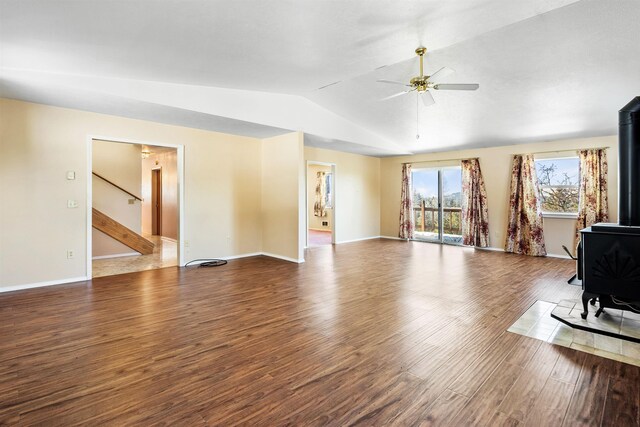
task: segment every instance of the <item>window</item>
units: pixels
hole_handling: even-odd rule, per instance
[[[332,208],[332,174],[328,172],[325,176],[325,208]]]
[[[550,214],[577,214],[578,209],[579,191],[579,161],[577,157],[571,157],[567,158],[547,159],[535,159],[537,179],[539,183],[542,209],[543,213]]]

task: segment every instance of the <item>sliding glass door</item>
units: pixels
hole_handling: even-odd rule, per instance
[[[415,239],[420,240],[452,244],[462,244],[461,227],[461,203],[462,199],[461,166],[433,168],[414,168],[412,172],[412,182],[413,206],[415,229]]]

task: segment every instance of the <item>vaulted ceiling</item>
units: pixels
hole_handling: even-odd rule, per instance
[[[509,144],[616,133],[617,110],[640,92],[640,49],[636,23],[640,22],[640,2],[636,0],[469,0],[454,1],[330,0],[200,0],[114,1],[0,0],[0,96],[258,137],[299,130],[309,134],[309,144],[374,155],[390,155]],[[426,75],[446,65],[457,71],[446,81],[481,84],[476,92],[435,91],[436,104],[428,108],[416,103],[415,94],[379,101],[398,89],[375,81],[379,79],[407,81],[419,71],[413,51],[420,45],[427,46]]]

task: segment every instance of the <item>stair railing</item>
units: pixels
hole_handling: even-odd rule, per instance
[[[113,186],[124,192],[134,198],[142,202],[144,200],[143,199],[139,197],[125,189],[93,171],[92,170],[92,174]]]

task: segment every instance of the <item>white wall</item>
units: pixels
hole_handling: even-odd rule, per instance
[[[325,108],[302,96],[285,94],[162,82],[124,79],[85,75],[70,75],[29,70],[15,70],[3,69],[3,78],[33,90],[38,93],[44,92],[71,91],[76,99],[83,100],[89,95],[100,99],[109,98],[123,99],[159,106],[176,108],[270,126],[275,128],[296,130],[320,136],[329,140],[347,141],[367,147],[377,147],[387,151],[400,154],[408,152],[406,148],[385,139],[373,132]]]
[[[328,163],[332,163],[336,165],[334,180],[335,202],[334,230],[336,243],[380,236],[380,159],[372,157],[310,147],[304,147],[305,160]]]
[[[546,152],[552,150],[559,155],[574,153],[579,149],[602,147],[608,146],[609,182],[609,201],[610,221],[617,221],[618,190],[617,145],[617,136],[553,141],[548,142],[427,154],[410,156],[383,158],[381,166],[381,197],[382,201],[381,218],[381,233],[386,236],[398,237],[401,183],[401,166],[403,162],[409,162],[435,166],[452,164],[449,159],[479,158],[487,192],[491,246],[498,249],[504,249],[508,219],[508,207],[511,165],[513,154]],[[547,252],[552,255],[565,255],[561,245],[571,248],[574,244],[575,219],[566,219],[544,218],[544,229]],[[544,153],[547,158],[549,153]]]
[[[315,216],[314,211],[315,193],[317,182],[317,172],[325,172],[325,174],[331,173],[331,166],[312,164],[307,166],[307,208],[308,214],[307,225],[309,229],[317,230],[330,231],[332,230],[332,208],[326,208],[326,217],[319,217]],[[327,222],[327,225],[323,225],[322,222]]]
[[[305,212],[304,196],[303,135],[297,132],[262,140],[262,177],[261,181],[262,195],[262,249],[265,253],[300,262],[304,260]]]
[[[92,153],[93,171],[112,182],[140,197],[141,191],[141,158],[139,145],[118,143],[94,140],[92,144]],[[92,206],[137,233],[141,233],[141,202],[97,177],[92,176]],[[113,256],[136,253],[134,250],[96,229],[92,229],[92,257]]]
[[[0,218],[0,287],[9,288],[42,282],[70,280],[86,277],[87,215],[87,135],[98,135],[149,143],[184,144],[185,196],[184,223],[185,259],[237,256],[261,251],[261,141],[256,139],[42,105],[4,99],[0,99]],[[77,200],[79,208],[67,209],[67,199]],[[66,171],[76,171],[76,179],[72,181],[66,179]],[[67,259],[66,250],[75,251],[74,259]],[[34,259],[38,261],[38,268],[33,268]]]

